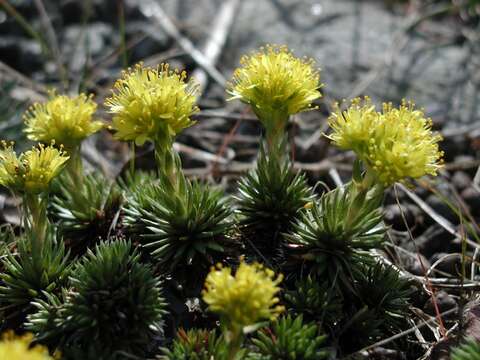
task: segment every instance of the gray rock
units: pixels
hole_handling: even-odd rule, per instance
[[[434,211],[449,221],[453,223],[459,222],[458,221],[458,217],[443,200],[436,195],[432,194],[427,197],[426,202]]]
[[[457,190],[461,192],[462,191],[471,185],[472,181],[471,177],[465,172],[463,171],[456,171],[454,175],[453,175],[451,179],[452,183],[456,188]]]
[[[425,269],[429,268],[431,264],[426,257],[420,254],[412,254],[415,256],[409,256],[403,252],[399,252],[398,254],[400,258],[401,265],[410,273],[414,275],[421,276],[425,276]]]
[[[419,224],[422,224],[424,219],[422,211],[415,205],[411,204],[401,205],[401,210],[398,204],[387,205],[384,211],[384,218],[386,223],[396,230],[406,230],[405,221],[410,229]],[[406,218],[404,222],[403,216]]]
[[[456,303],[455,299],[446,292],[442,290],[437,292],[435,297],[439,312],[441,313],[456,307]],[[424,310],[425,312],[431,315],[436,315],[436,311],[431,298],[425,303]],[[448,317],[453,319],[457,314],[453,314]]]
[[[418,105],[424,107],[449,127],[461,122],[472,122],[480,113],[480,103],[477,99],[480,80],[478,74],[479,61],[478,48],[467,42],[452,43],[447,46],[440,46],[439,38],[448,38],[452,27],[446,28],[445,22],[425,20],[415,30],[405,34],[404,30],[411,20],[405,13],[405,8],[395,13],[375,1],[339,0],[242,0],[227,46],[219,65],[229,77],[240,56],[267,43],[286,44],[298,54],[313,57],[322,69],[322,80],[326,84],[325,91],[335,99],[347,98],[357,89],[360,94],[370,95],[377,100],[391,99],[396,102],[403,97],[415,100]],[[191,35],[201,44],[221,1],[217,0],[163,0],[161,4],[171,17],[189,25]],[[197,29],[204,29],[204,34],[199,33]]]
[[[434,224],[427,229],[423,234],[415,239],[415,242],[419,251],[428,258],[429,258],[436,253],[441,252],[449,251],[449,249],[452,245],[452,239],[455,238],[438,224]]]
[[[480,214],[480,194],[477,189],[476,189],[472,187],[467,187],[461,192],[461,196],[465,202],[469,207],[473,215],[477,215]]]
[[[113,38],[113,29],[109,24],[98,22],[89,24],[87,27],[80,25],[74,25],[68,26],[63,34],[62,42],[63,46],[62,51],[71,71],[78,72],[82,71],[86,61],[87,56],[92,57],[104,56],[109,53]]]

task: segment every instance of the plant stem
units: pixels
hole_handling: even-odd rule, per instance
[[[24,197],[25,221],[24,228],[31,232],[31,237],[32,241],[31,246],[32,255],[35,256],[40,255],[46,236],[48,225],[48,220],[46,214],[46,199],[40,195],[26,194]]]
[[[170,139],[168,142],[162,141],[155,141],[155,157],[157,164],[159,174],[167,177],[173,189],[177,190],[177,175],[179,171],[179,161],[172,147],[172,142]]]
[[[227,359],[230,360],[234,360],[241,346],[243,338],[241,328],[240,330],[237,326],[231,330],[228,331],[230,335],[230,339],[228,341],[228,354]]]
[[[66,151],[70,158],[68,162],[67,161],[66,169],[76,189],[81,189],[83,182],[84,175],[83,166],[80,149],[80,144],[78,146]]]
[[[280,157],[285,156],[286,152],[284,148],[286,144],[285,137],[285,133],[286,125],[288,122],[288,117],[286,120],[282,119],[270,119],[264,122],[266,133],[265,133],[267,145],[269,155],[276,154]]]

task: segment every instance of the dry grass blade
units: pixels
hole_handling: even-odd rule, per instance
[[[409,190],[402,184],[395,185],[400,189],[426,213],[436,222],[451,234],[455,236],[458,240],[465,236],[461,234],[457,231],[452,223],[436,212],[423,200],[415,194]],[[467,243],[474,248],[478,248],[480,245],[473,241],[467,237],[466,240]]]
[[[14,81],[23,85],[28,88],[28,90],[34,94],[35,99],[46,99],[46,95],[43,95],[47,93],[47,88],[41,84],[35,82],[26,76],[22,74],[8,65],[1,61],[0,62],[0,82],[9,81]]]
[[[419,329],[436,323],[437,319],[435,318],[430,318],[429,320],[425,320],[420,324],[414,326],[409,329],[377,342],[341,359],[344,360],[354,359],[356,355],[364,353],[369,351],[373,349],[387,344],[398,339],[415,332]],[[443,312],[440,314],[442,317],[456,312],[459,309],[456,307]]]
[[[148,18],[154,19],[159,26],[170,36],[175,39],[182,48],[184,50],[190,55],[195,62],[199,65],[218,83],[223,87],[226,85],[226,78],[213,66],[209,60],[189,39],[182,35],[178,29],[160,5],[155,0],[143,0],[139,5],[140,11]]]
[[[44,5],[42,0],[34,0],[35,5],[39,13],[43,29],[44,28],[51,52],[57,67],[57,69],[64,83],[64,86],[67,86],[68,78],[63,64],[62,55],[59,46],[55,31],[49,17],[46,9]]]
[[[472,184],[475,189],[479,192],[480,192],[480,165],[477,169],[477,170],[473,179],[473,180]]]
[[[211,28],[211,34],[202,50],[203,53],[212,66],[215,66],[220,56],[225,43],[234,20],[234,16],[237,12],[240,2],[239,0],[225,0],[221,6]],[[208,82],[208,76],[204,69],[198,68],[193,72],[192,76],[200,85],[200,93],[203,94]]]
[[[432,304],[435,310],[436,317],[437,317],[440,329],[440,334],[445,337],[446,331],[442,317],[440,313],[439,307],[437,302],[435,290],[432,284],[428,275],[426,267],[421,257],[414,237],[406,219],[405,214],[401,206],[398,195],[396,183],[394,186],[395,198],[404,224],[407,230],[410,239],[414,246],[419,263],[424,274],[425,283],[424,287],[430,295]]]

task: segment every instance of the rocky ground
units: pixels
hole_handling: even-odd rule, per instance
[[[457,282],[462,239],[469,238],[468,254],[473,255],[480,232],[476,222],[480,217],[479,159],[480,137],[480,35],[478,18],[451,10],[449,2],[436,2],[429,5],[422,1],[298,0],[241,0],[216,68],[228,79],[242,54],[267,43],[286,44],[298,54],[314,58],[322,69],[325,95],[318,111],[300,115],[295,124],[298,166],[309,172],[312,181],[323,180],[333,186],[336,172],[348,179],[349,159],[336,154],[321,136],[332,101],[367,94],[377,101],[399,101],[403,98],[412,99],[433,118],[436,128],[443,132],[446,167],[437,183],[423,183],[414,194],[399,187],[397,194],[416,242],[411,241],[393,193],[386,201],[386,220],[392,226],[391,243],[387,251],[389,258],[408,274],[422,277],[428,268],[442,312],[455,307],[460,299]],[[197,67],[191,56],[152,19],[145,17],[145,3],[135,0],[45,1],[46,11],[54,29],[54,36],[35,6],[36,1],[18,0],[9,2],[30,24],[22,27],[7,8],[0,10],[0,124],[1,137],[19,138],[20,112],[30,101],[44,98],[47,85],[68,91],[86,90],[95,92],[100,100],[105,95],[122,67],[142,60],[148,63],[168,61],[191,70]],[[256,152],[259,130],[258,126],[240,113],[244,108],[237,104],[225,103],[224,88],[211,80],[202,101],[199,125],[189,130],[178,142],[192,174],[201,176],[224,175],[227,179],[248,168]],[[200,48],[211,38],[211,26],[224,0],[159,0],[159,4],[183,35]],[[99,166],[113,174],[118,172],[126,160],[125,149],[105,141],[110,136],[106,133],[87,146],[86,157],[95,166]],[[417,305],[426,320],[435,314],[429,299],[421,299]],[[11,200],[3,198],[4,216],[13,220]],[[51,51],[46,51],[34,36],[41,33]],[[212,111],[238,115],[234,116],[212,116]],[[470,229],[459,224],[471,223]],[[460,208],[462,217],[455,213]]]

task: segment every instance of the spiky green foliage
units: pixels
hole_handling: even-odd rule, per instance
[[[68,255],[66,253],[62,242],[57,242],[53,230],[50,229],[43,243],[40,253],[33,254],[30,247],[35,234],[29,233],[25,233],[16,243],[16,251],[8,251],[2,261],[3,271],[0,275],[1,282],[0,291],[0,302],[4,308],[8,308],[8,314],[12,317],[30,312],[31,308],[30,302],[35,299],[43,297],[45,293],[55,293],[60,291],[61,287],[67,283],[70,267],[68,263]]]
[[[392,267],[379,263],[372,266],[363,266],[356,275],[353,284],[353,292],[348,294],[345,301],[344,318],[339,325],[340,331],[340,342],[344,349],[355,350],[396,333],[404,329],[406,325],[405,319],[407,315],[411,297],[413,293],[410,282],[401,277],[398,271]]]
[[[65,288],[57,295],[44,292],[43,294],[43,298],[38,298],[32,301],[31,304],[34,308],[31,314],[29,314],[25,323],[25,328],[32,333],[33,333],[36,339],[52,348],[56,347],[60,343],[61,337],[61,325],[64,308],[64,303],[67,295],[67,291]]]
[[[453,349],[451,357],[452,360],[480,360],[480,341],[473,339],[469,339],[468,341],[457,347]]]
[[[297,314],[303,314],[308,319],[314,320],[320,323],[332,324],[338,321],[342,314],[342,298],[336,287],[332,287],[328,283],[323,281],[323,279],[319,279],[314,276],[308,275],[308,276],[295,282],[293,289],[286,292],[284,296],[289,309],[293,311]]]
[[[122,193],[118,186],[107,179],[102,175],[96,173],[85,176],[82,180],[80,189],[76,188],[76,183],[66,172],[59,183],[59,194],[53,200],[53,216],[58,222],[59,230],[63,237],[66,244],[75,255],[84,253],[89,246],[92,246],[101,239],[106,239],[113,231],[112,225],[118,216],[123,199]]]
[[[251,238],[257,248],[266,249],[274,249],[281,238],[281,234],[288,231],[304,206],[313,199],[312,190],[308,185],[304,174],[295,172],[289,159],[281,154],[266,154],[265,149],[261,148],[256,168],[241,178],[238,184],[239,192],[236,198],[237,202],[237,210],[240,220],[240,228],[247,238]]]
[[[326,335],[321,335],[318,326],[314,323],[304,323],[301,315],[295,318],[290,316],[285,317],[273,322],[271,327],[266,329],[260,330],[252,340],[257,349],[257,353],[262,356],[257,357],[262,360],[308,360],[325,359],[329,357],[329,351],[325,346],[326,339]]]
[[[231,211],[221,190],[212,188],[197,181],[191,181],[182,174],[176,173],[176,188],[173,188],[168,177],[160,174],[158,181],[138,188],[130,199],[125,209],[125,221],[127,225],[134,234],[139,235],[144,246],[158,262],[162,269],[169,272],[183,271],[186,265],[196,270],[207,269],[218,261],[227,249],[226,245],[231,248],[231,242],[228,235],[232,225],[230,217]]]
[[[8,249],[8,245],[14,241],[15,236],[14,231],[11,225],[9,224],[2,224],[4,225],[0,225],[0,254],[5,254],[5,253]]]
[[[177,332],[177,336],[168,350],[166,347],[162,349],[163,354],[159,359],[166,360],[209,360],[213,359],[218,360],[227,359],[228,347],[223,337],[217,335],[215,330],[194,329],[186,331],[182,328]]]
[[[355,293],[363,304],[367,305],[369,309],[373,309],[379,314],[383,321],[385,328],[394,330],[400,328],[404,324],[405,316],[408,312],[409,303],[413,292],[411,282],[405,279],[400,277],[400,273],[393,267],[379,263],[374,266],[366,268],[358,273],[354,285]]]
[[[302,213],[302,218],[295,224],[291,234],[287,236],[290,245],[290,249],[294,259],[307,265],[310,270],[319,275],[327,275],[331,281],[338,279],[349,282],[344,277],[355,271],[356,267],[363,263],[372,261],[367,250],[380,247],[384,240],[385,228],[382,221],[382,214],[379,208],[382,197],[373,191],[358,191],[354,184],[350,183],[342,187],[323,194],[318,202],[314,203],[311,209]]]
[[[130,169],[126,171],[125,170],[125,174],[117,179],[118,186],[125,191],[127,197],[133,195],[142,188],[147,186],[152,183],[156,182],[158,178],[154,172],[138,170],[132,171],[134,170]]]
[[[29,319],[30,327],[45,337],[46,331],[49,331],[50,338],[57,336],[63,352],[69,358],[90,358],[91,354],[95,354],[95,359],[124,359],[127,354],[131,356],[144,356],[155,335],[159,335],[164,305],[159,280],[154,275],[150,267],[140,262],[138,251],[132,249],[130,243],[123,240],[117,240],[98,244],[94,252],[89,250],[73,271],[71,277],[71,289],[65,294],[63,302],[50,298],[48,302],[40,302],[36,304],[39,311]]]

